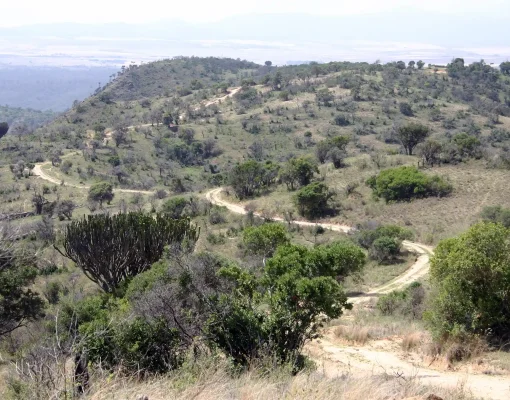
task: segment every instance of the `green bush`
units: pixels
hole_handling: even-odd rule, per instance
[[[299,214],[307,218],[312,219],[322,217],[331,211],[328,203],[334,195],[329,189],[328,186],[321,182],[314,182],[300,189],[294,197],[294,202],[298,210]]]
[[[188,204],[188,200],[182,197],[175,197],[168,200],[163,204],[162,208],[162,212],[171,217],[175,219],[181,218],[185,209]]]
[[[379,311],[382,315],[398,315],[418,319],[422,318],[425,294],[423,286],[419,282],[414,282],[404,290],[400,291],[393,291],[380,297],[376,306]]]
[[[396,225],[381,225],[374,229],[372,228],[361,226],[355,236],[355,241],[361,246],[369,250],[370,257],[379,261],[379,262],[386,261],[399,255],[401,246],[403,240],[409,240],[413,238],[413,233],[408,229],[400,227]]]
[[[507,338],[510,330],[510,310],[508,306],[508,293],[510,293],[510,231],[500,224],[488,223],[478,223],[458,237],[444,240],[439,243],[431,260],[430,274],[432,287],[435,293],[426,316],[433,333],[438,339],[463,338],[473,335],[481,335],[490,338]]]
[[[393,168],[382,171],[376,176],[369,178],[366,183],[372,188],[375,196],[383,198],[387,201],[397,201],[410,200],[414,198],[420,198],[434,196],[442,197],[448,195],[453,190],[452,185],[439,176],[429,176],[419,171],[416,167],[408,166]]]
[[[90,297],[75,304],[65,306],[62,310],[60,324],[67,331],[75,330],[74,335],[78,335],[80,345],[78,351],[86,353],[89,362],[110,369],[120,366],[130,372],[143,373],[164,373],[179,366],[182,360],[182,346],[177,330],[167,327],[163,320],[148,321],[141,318],[130,319],[126,311],[127,303],[124,299],[115,300],[107,295]]]
[[[243,244],[250,253],[259,254],[265,257],[271,257],[273,254],[279,246],[288,244],[290,243],[285,226],[283,224],[275,223],[267,223],[257,227],[248,227],[243,232]]]

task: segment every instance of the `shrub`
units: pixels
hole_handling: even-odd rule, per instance
[[[506,228],[510,228],[510,209],[504,208],[500,206],[487,206],[482,210],[481,214],[481,218],[485,221],[490,222],[499,223],[506,227]]]
[[[380,172],[377,176],[372,177],[367,180],[367,185],[371,187],[375,196],[383,198],[387,201],[397,201],[434,196],[442,197],[448,195],[452,190],[452,186],[437,175],[431,177],[421,172],[415,167],[404,166],[385,170]]]
[[[163,204],[162,208],[162,212],[172,218],[177,219],[182,217],[184,210],[188,204],[188,200],[182,197],[175,197],[168,200]]]
[[[403,240],[408,240],[413,238],[413,234],[410,230],[394,225],[381,225],[374,229],[369,227],[360,227],[360,228],[355,237],[356,242],[361,246],[369,250],[370,257],[382,262],[397,256],[400,252],[401,244]]]
[[[400,291],[393,291],[380,297],[376,306],[379,311],[382,315],[398,315],[408,317],[415,319],[421,319],[423,312],[425,293],[423,286],[419,282],[414,282],[404,290]]]
[[[473,335],[481,335],[491,339],[500,338],[507,339],[510,328],[510,311],[508,307],[508,294],[510,290],[510,231],[500,224],[488,223],[478,223],[458,237],[444,240],[439,243],[431,260],[430,278],[435,295],[426,316],[428,323],[435,337],[444,340],[451,338],[460,340]]]
[[[400,102],[399,107],[401,113],[406,116],[413,116],[414,114],[412,109],[409,103],[405,102]]]
[[[290,159],[282,169],[280,173],[280,178],[287,186],[288,190],[294,190],[296,185],[304,186],[309,184],[313,178],[314,174],[319,172],[316,163],[311,159],[307,157],[303,157],[299,158],[294,158]]]
[[[95,184],[90,187],[88,196],[88,200],[96,202],[99,202],[101,207],[104,200],[109,205],[114,196],[113,189],[113,184],[106,182],[101,182],[96,184]]]
[[[243,232],[243,243],[248,251],[254,254],[259,254],[265,257],[271,257],[273,254],[279,246],[289,244],[289,240],[286,229],[282,224],[276,223],[267,223],[257,227],[248,227]]]
[[[116,300],[107,296],[94,296],[77,303],[64,305],[59,322],[63,327],[62,332],[74,331],[79,339],[78,351],[87,355],[88,362],[99,365],[104,368],[111,369],[121,366],[127,371],[139,374],[156,373],[164,373],[177,367],[181,364],[183,355],[183,345],[177,330],[166,325],[165,321],[158,319],[150,321],[139,317],[129,319],[124,310],[126,306],[126,301],[122,299]]]
[[[348,308],[347,299],[336,277],[342,278],[351,273],[356,274],[363,266],[365,259],[363,251],[350,243],[338,243],[311,249],[301,246],[286,245],[279,247],[273,258],[267,260],[262,274],[256,274],[218,257],[205,253],[191,256],[178,262],[168,258],[158,264],[168,267],[160,278],[152,279],[153,284],[145,290],[131,291],[132,286],[141,287],[140,283],[148,271],[133,280],[128,289],[136,313],[145,317],[164,320],[169,327],[177,327],[182,337],[203,336],[212,347],[221,349],[237,364],[247,366],[253,359],[262,358],[269,354],[278,363],[292,362],[296,365],[303,347],[309,340],[316,337],[325,319],[340,317],[344,308]]]

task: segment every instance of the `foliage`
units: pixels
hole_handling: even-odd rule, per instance
[[[414,115],[413,111],[410,104],[406,102],[400,102],[399,105],[400,112],[404,115],[410,117]]]
[[[375,196],[380,197],[388,201],[397,201],[410,200],[414,198],[420,198],[434,196],[442,197],[448,195],[453,190],[452,185],[438,176],[429,176],[419,171],[416,167],[404,166],[385,170],[367,180],[367,185],[371,187]]]
[[[283,224],[275,223],[266,223],[256,227],[248,227],[243,232],[243,243],[248,251],[254,254],[260,254],[266,257],[271,257],[278,247],[280,246],[289,244],[289,240],[286,229]]]
[[[72,222],[66,227],[63,242],[64,249],[63,255],[74,261],[78,267],[82,269],[86,276],[101,287],[105,292],[113,292],[121,283],[146,270],[162,256],[165,245],[189,246],[194,244],[198,238],[199,230],[186,219],[174,220],[158,213],[155,217],[139,212],[113,215],[91,215],[81,220]]]
[[[479,148],[481,144],[479,139],[475,136],[464,133],[460,133],[453,136],[453,141],[457,146],[460,155],[468,157],[480,157]]]
[[[339,157],[335,157],[332,153],[332,151],[337,150],[342,155],[342,159],[345,158],[345,149],[350,140],[350,138],[346,136],[338,136],[336,137],[319,142],[316,147],[316,155],[318,160],[322,165],[328,159],[332,160],[333,163]]]
[[[37,275],[37,270],[31,266],[29,261],[18,255],[7,238],[2,238],[0,242],[0,337],[7,334],[31,321],[35,320],[43,315],[44,303],[37,293],[29,288],[33,283]]]
[[[413,238],[412,232],[408,229],[400,227],[396,225],[381,225],[374,229],[370,229],[370,227],[362,227],[356,232],[355,241],[361,246],[369,250],[370,257],[380,261],[378,262],[386,261],[399,255],[401,246],[403,240],[409,240]]]
[[[324,319],[340,317],[343,308],[349,307],[341,286],[335,278],[358,272],[364,264],[364,251],[349,243],[339,243],[310,250],[301,246],[284,245],[278,248],[274,257],[268,260],[261,276],[212,255],[200,254],[181,261],[168,259],[158,264],[167,266],[166,270],[158,268],[160,278],[152,278],[150,286],[140,282],[149,271],[133,280],[128,291],[138,313],[165,319],[169,326],[178,326],[183,337],[191,337],[200,332],[212,347],[221,349],[238,364],[246,365],[252,360],[269,354],[279,362],[297,361],[305,342],[317,337]],[[138,290],[130,290],[135,284]]]
[[[327,214],[330,210],[328,206],[329,201],[335,195],[329,189],[327,185],[321,182],[314,182],[300,189],[294,197],[294,202],[300,215],[311,219],[321,217]]]
[[[481,217],[483,221],[497,223],[501,224],[507,228],[510,228],[510,209],[502,207],[498,205],[499,206],[488,206],[483,209],[481,213]]]
[[[109,204],[113,199],[114,195],[113,190],[113,184],[106,182],[100,182],[95,184],[90,187],[88,195],[88,199],[92,201],[99,202],[101,207],[104,200]]]
[[[234,167],[230,173],[229,178],[230,184],[238,197],[242,199],[253,196],[262,188],[267,188],[273,183],[277,176],[278,172],[278,166],[270,162],[266,162],[265,164],[251,160]]]
[[[288,190],[293,190],[298,185],[303,186],[308,185],[311,181],[315,173],[319,173],[318,167],[310,158],[306,157],[299,158],[293,158],[288,161],[287,162],[280,173],[280,178],[287,186]]]
[[[424,141],[429,134],[429,128],[421,124],[417,123],[409,123],[409,124],[402,126],[398,129],[397,136],[405,150],[406,154],[412,155],[415,147],[420,143]]]
[[[490,223],[478,223],[458,237],[444,240],[439,243],[431,260],[430,276],[434,292],[431,305],[426,315],[429,324],[435,336],[442,339],[455,338],[461,339],[469,335],[482,335],[491,339],[498,338],[507,338],[510,327],[510,313],[508,295],[510,291],[510,231],[501,225]]]
[[[414,282],[405,289],[400,291],[396,290],[382,296],[378,299],[376,307],[382,315],[397,315],[405,317],[409,317],[415,319],[421,319],[423,314],[425,293],[423,286],[419,282]]]
[[[174,197],[169,199],[163,204],[162,208],[162,212],[172,218],[177,219],[182,217],[184,210],[188,204],[188,202],[185,198],[181,197]]]

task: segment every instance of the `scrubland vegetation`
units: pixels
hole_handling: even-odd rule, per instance
[[[467,390],[438,387],[411,377],[384,373],[362,378],[351,371],[341,376],[316,353],[322,339],[334,347],[347,343],[358,346],[385,338],[401,341],[399,351],[431,358],[435,369],[442,366],[434,360],[446,359],[448,367],[460,370],[478,357],[494,357],[487,368],[504,375],[510,313],[508,309],[510,198],[510,81],[507,74],[481,62],[467,65],[455,58],[446,68],[426,67],[423,62],[378,64],[340,62],[279,67],[229,59],[182,57],[123,69],[116,78],[52,122],[38,129],[13,129],[8,123],[0,125],[1,170],[0,325],[4,395],[16,399],[51,398],[108,398],[114,390],[122,398],[136,398],[140,390],[152,398],[244,398],[247,392],[254,398],[401,398],[433,394],[452,399],[471,398]],[[389,283],[415,264],[417,256],[408,249],[409,240],[436,246],[429,274],[417,282],[376,293],[365,308],[352,297]],[[235,214],[208,201],[203,194],[216,187],[226,188],[219,196],[247,214]],[[346,234],[323,227],[343,224],[355,228]]]

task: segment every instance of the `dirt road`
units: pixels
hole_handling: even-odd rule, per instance
[[[417,253],[418,257],[416,261],[405,273],[391,281],[380,287],[369,290],[365,295],[350,298],[351,302],[355,303],[359,303],[370,299],[377,295],[384,294],[404,287],[427,274],[429,269],[429,256],[434,253],[432,248],[422,244],[407,241],[403,241],[403,246],[410,251]],[[215,188],[206,193],[206,199],[213,204],[225,207],[232,212],[243,215],[248,213],[243,206],[231,203],[221,198],[221,193],[224,188]],[[306,221],[294,220],[293,223],[303,226],[314,226],[319,225],[326,229],[346,233],[350,232],[353,228],[347,225],[324,223],[314,223]],[[272,217],[276,221],[285,221],[280,217]]]
[[[61,185],[63,181],[48,174],[42,167],[52,164],[48,161],[43,163],[37,163],[32,171],[32,174],[39,177],[44,180],[57,185]],[[154,194],[154,191],[149,191],[126,189],[114,189],[113,191],[117,193],[138,193],[143,194],[150,195]],[[65,186],[81,189],[88,190],[91,186],[72,184],[64,181],[63,184]],[[50,171],[52,167],[51,166]]]

